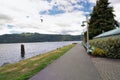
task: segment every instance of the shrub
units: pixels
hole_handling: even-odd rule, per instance
[[[96,48],[99,48],[101,49],[107,53],[106,56],[110,58],[119,58],[120,59],[120,38],[119,37],[106,37],[106,38],[98,38],[98,39],[94,39],[90,41],[90,44],[91,46],[95,46]],[[99,56],[99,53],[98,53],[100,51],[97,49],[98,52],[94,53],[97,54],[98,53]]]
[[[107,52],[102,49],[98,48],[94,48],[96,49],[92,52],[92,55],[99,56],[103,57],[107,55]]]

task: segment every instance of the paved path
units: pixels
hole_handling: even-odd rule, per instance
[[[37,74],[28,80],[101,80],[98,72],[91,59],[87,54],[85,50],[81,44],[78,44],[73,48],[60,58],[59,59],[55,61],[47,67]]]
[[[120,80],[120,59],[114,59],[102,58],[92,57],[92,60],[96,67],[99,72],[100,76],[101,76],[102,80]]]

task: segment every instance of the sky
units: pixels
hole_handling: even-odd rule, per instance
[[[60,34],[67,35],[65,34],[75,35],[79,35],[87,28],[80,25],[83,23],[81,22],[86,20],[85,15],[89,15],[92,11],[92,10],[96,3],[96,0],[0,0],[0,35],[7,34],[20,33],[24,33],[28,32],[32,33],[51,34]],[[113,6],[115,11],[114,14],[116,15],[115,19],[120,22],[120,0],[109,0],[109,2],[111,2],[110,6]],[[43,22],[41,22],[41,19],[43,19]]]

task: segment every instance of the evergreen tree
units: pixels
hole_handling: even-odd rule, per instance
[[[93,11],[91,15],[91,18],[89,24],[89,31],[90,39],[102,33],[103,32],[105,32],[113,29],[117,27],[115,26],[118,26],[118,22],[114,19],[115,15],[113,14],[114,10],[113,12],[113,7],[109,6],[110,2],[109,4],[108,0],[97,0],[96,5],[95,7],[94,5]]]

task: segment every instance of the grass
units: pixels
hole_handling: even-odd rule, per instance
[[[0,80],[26,80],[28,79],[43,69],[50,64],[55,60],[59,58],[59,57],[63,55],[74,46],[76,45],[74,44],[60,48],[57,49],[53,51],[43,54],[37,56],[24,60],[21,61],[17,63],[13,64],[9,64],[3,67],[0,67]]]

